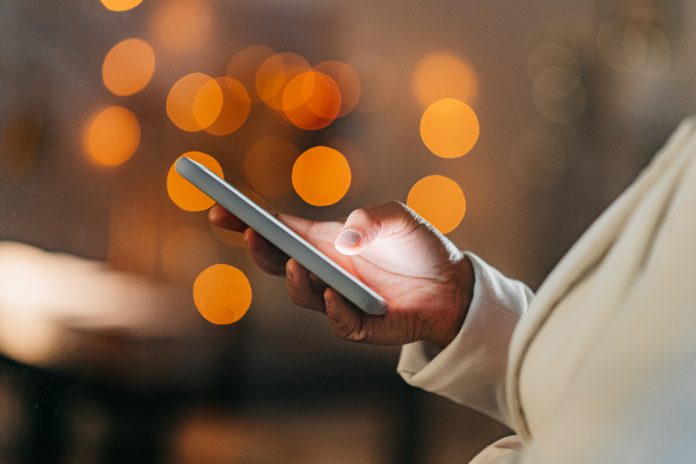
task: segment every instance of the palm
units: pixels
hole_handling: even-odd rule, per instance
[[[369,245],[358,255],[345,255],[336,250],[334,241],[343,228],[343,222],[316,222],[304,223],[299,232],[323,252],[359,278],[385,298],[388,302],[390,312],[395,315],[422,310],[424,306],[443,301],[443,297],[451,288],[456,271],[454,258],[458,252],[447,239],[424,224],[414,219],[392,234],[379,237]],[[293,217],[291,226],[296,225]]]

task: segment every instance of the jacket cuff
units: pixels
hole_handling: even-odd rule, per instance
[[[397,371],[407,383],[445,397],[479,411],[509,426],[510,424],[505,392],[505,376],[507,365],[509,342],[519,317],[524,313],[533,294],[523,283],[506,277],[472,253],[465,253],[473,265],[475,282],[473,297],[461,329],[453,341],[440,351],[425,342],[421,341],[405,345],[402,349]]]

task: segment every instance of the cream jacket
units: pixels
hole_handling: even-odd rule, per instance
[[[561,261],[534,296],[524,284],[507,278],[470,253],[476,276],[473,301],[460,333],[448,347],[434,354],[421,342],[404,346],[397,370],[407,382],[478,410],[510,426],[517,434],[496,442],[481,452],[471,464],[543,464],[696,463],[696,119],[684,122],[630,188],[611,205]]]

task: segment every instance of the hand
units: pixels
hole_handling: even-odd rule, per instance
[[[342,339],[380,344],[399,345],[423,339],[444,348],[460,330],[472,296],[474,279],[471,263],[449,240],[409,208],[398,201],[356,210],[343,222],[318,222],[283,214],[276,214],[280,220],[383,296],[387,302],[387,314],[380,316],[367,315],[311,274],[296,261],[291,259],[219,205],[214,206],[209,213],[210,222],[218,226],[241,232],[256,264],[264,271],[276,275],[285,275],[289,294],[294,304],[326,313],[332,332]]]

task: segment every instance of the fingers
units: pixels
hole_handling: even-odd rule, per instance
[[[273,245],[252,229],[248,228],[244,232],[244,240],[256,265],[265,272],[275,275],[284,275],[286,262],[288,261],[289,257]]]
[[[347,341],[354,341],[356,342],[369,341],[369,334],[367,329],[370,324],[365,324],[369,319],[370,316],[364,314],[356,307],[345,300],[338,292],[331,288],[327,288],[323,294],[326,313],[329,324],[332,331],[337,337]]]
[[[220,205],[216,204],[210,209],[208,214],[210,222],[219,227],[239,232],[243,232],[247,227],[247,225],[230,213]]]
[[[286,284],[291,301],[297,305],[320,312],[325,312],[323,292],[326,287],[321,281],[311,274],[294,259],[290,259],[287,263],[286,268],[286,276],[287,274]]]
[[[335,246],[338,251],[347,255],[354,255],[358,254],[379,236],[384,236],[401,231],[416,223],[409,208],[397,201],[393,201],[372,207],[358,209],[352,212],[346,220],[342,231],[336,239]]]

